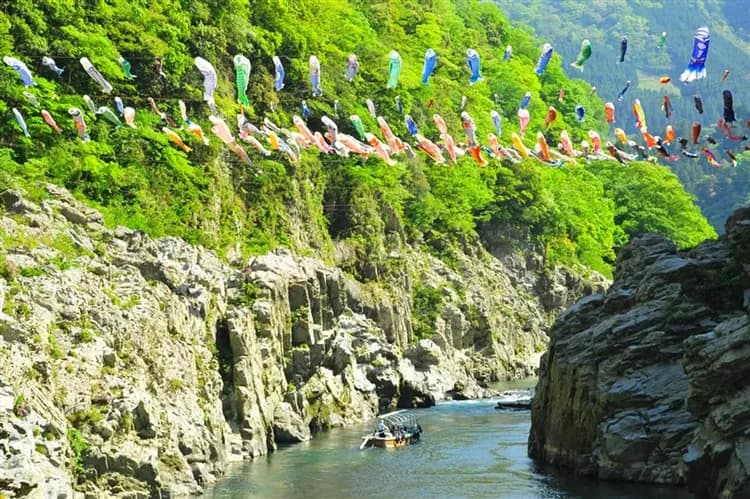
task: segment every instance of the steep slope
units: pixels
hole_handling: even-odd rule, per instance
[[[605,295],[595,294],[581,300],[558,319],[551,331],[551,345],[541,364],[540,378],[532,408],[532,425],[529,441],[530,456],[598,478],[687,485],[698,497],[744,498],[750,493],[746,431],[750,422],[747,410],[749,393],[747,379],[750,354],[750,323],[748,319],[748,263],[750,212],[746,209],[737,211],[727,222],[726,235],[718,241],[704,243],[691,250],[679,251],[662,237],[651,233],[635,238],[619,252],[615,281]]]
[[[735,142],[727,139],[715,125],[723,110],[722,90],[732,90],[738,123],[732,133],[737,136],[750,134],[744,123],[750,115],[750,62],[750,44],[742,2],[685,0],[678,2],[641,1],[595,2],[572,0],[551,3],[546,1],[518,2],[507,0],[494,0],[511,18],[529,24],[537,35],[551,42],[561,55],[566,73],[573,78],[583,78],[595,87],[603,100],[613,101],[617,106],[617,126],[641,140],[632,119],[631,104],[636,97],[642,102],[651,134],[664,136],[665,125],[671,124],[679,136],[690,138],[692,122],[702,123],[702,136],[712,136],[718,143],[715,147],[703,140],[701,146],[708,146],[725,166],[721,170],[711,167],[704,157],[667,162],[691,194],[695,195],[703,212],[717,230],[723,230],[723,222],[731,212],[747,203],[750,174],[747,167],[750,155],[742,152],[747,142]],[[690,84],[680,83],[678,79],[690,57],[695,32],[702,25],[711,29],[711,44],[706,65],[708,77]],[[576,56],[583,38],[591,39],[593,52],[582,73],[568,65]],[[628,36],[628,48],[625,63],[618,63],[621,36]],[[674,109],[673,115],[667,119],[662,107],[664,94],[669,96]],[[727,150],[733,151],[740,159],[740,167],[731,169]],[[617,96],[627,81],[633,84],[622,102],[617,102]],[[700,115],[694,107],[694,95],[702,97],[705,111]],[[664,49],[657,49],[657,39],[662,32],[668,32]],[[673,79],[669,85],[660,85],[658,81],[665,74]],[[730,76],[722,83],[720,79],[725,69],[730,69]],[[669,150],[679,153],[679,147],[674,145]],[[690,147],[700,153],[700,147]]]
[[[421,278],[412,291],[420,322],[411,322],[409,289],[395,286],[388,291],[354,280],[336,268],[280,250],[254,259],[238,270],[225,265],[212,253],[175,238],[152,240],[137,230],[104,228],[101,215],[75,201],[65,190],[49,185],[49,199],[37,206],[14,191],[2,192],[0,291],[0,384],[2,388],[0,418],[0,484],[3,490],[70,493],[69,471],[80,490],[139,490],[151,496],[189,492],[220,474],[228,461],[265,454],[278,444],[310,439],[310,432],[366,419],[398,407],[429,406],[445,396],[476,397],[485,394],[486,383],[500,377],[530,374],[529,357],[544,348],[546,328],[551,312],[592,289],[568,273],[546,283],[547,308],[531,296],[536,287],[522,260],[512,271],[497,260],[462,257],[458,273],[438,260],[405,248],[403,256],[419,267]],[[414,342],[415,333],[429,336]]]

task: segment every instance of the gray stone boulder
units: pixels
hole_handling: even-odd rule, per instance
[[[296,443],[310,440],[311,436],[310,430],[300,415],[294,412],[290,404],[284,402],[279,405],[274,414],[274,420],[273,425],[275,442],[280,443]]]
[[[399,391],[398,407],[409,408],[421,408],[435,406],[436,398],[436,393],[443,395],[449,389],[444,383],[439,371],[433,367],[428,370],[417,370],[410,360],[406,358],[399,361],[398,372],[401,377]]]
[[[427,370],[432,366],[436,366],[440,364],[443,354],[439,346],[429,339],[422,339],[404,351],[404,357],[410,359],[415,368],[422,370]]]

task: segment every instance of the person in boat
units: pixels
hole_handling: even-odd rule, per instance
[[[404,425],[400,424],[396,426],[395,433],[395,437],[397,442],[401,442],[403,440],[405,433],[405,429]]]
[[[376,430],[378,434],[382,437],[384,437],[388,431],[388,429],[384,422],[384,420],[380,419],[377,425],[377,429]]]

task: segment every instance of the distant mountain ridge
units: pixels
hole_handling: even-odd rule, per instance
[[[750,133],[744,124],[750,113],[750,20],[745,2],[682,0],[673,2],[646,0],[602,2],[598,1],[566,0],[554,3],[533,0],[524,3],[507,0],[495,1],[512,20],[530,24],[537,35],[549,41],[561,56],[566,73],[573,78],[583,78],[596,88],[603,101],[613,101],[617,108],[615,125],[625,130],[632,139],[641,140],[630,109],[636,97],[642,102],[650,133],[663,136],[666,125],[671,123],[678,135],[689,137],[692,122],[701,122],[703,136],[712,135],[719,142],[715,146],[704,141],[690,149],[699,153],[702,146],[708,146],[727,168],[730,164],[727,149],[740,154],[748,142],[727,141],[715,125],[723,110],[722,90],[733,92],[737,123],[734,133],[738,135]],[[747,202],[750,175],[740,161],[740,168],[717,171],[703,159],[693,160],[684,159],[670,164],[689,192],[696,196],[703,212],[717,230],[723,230],[723,221],[733,210]],[[702,26],[710,27],[711,43],[706,65],[707,77],[687,85],[678,80],[690,57],[695,31]],[[591,40],[593,51],[582,72],[570,67],[584,38]],[[617,64],[622,36],[628,36],[628,48],[625,63]],[[672,117],[667,119],[662,109],[663,95],[669,95],[674,109]],[[617,96],[628,80],[633,83],[622,102],[617,102]],[[703,100],[705,112],[699,115],[694,106],[695,94]],[[658,38],[662,32],[668,33],[663,49],[657,49]],[[671,83],[663,86],[658,82],[661,76],[671,76]],[[731,70],[725,82],[719,82],[725,69]],[[672,145],[670,152],[679,153],[679,146]]]

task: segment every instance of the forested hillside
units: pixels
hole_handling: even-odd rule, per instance
[[[535,34],[550,42],[561,55],[564,69],[569,76],[584,79],[596,88],[603,100],[615,102],[617,109],[617,125],[640,142],[631,109],[634,99],[640,99],[646,114],[649,132],[663,137],[666,125],[671,124],[678,135],[690,139],[692,123],[702,124],[703,141],[697,146],[690,145],[689,150],[698,153],[699,158],[665,161],[680,178],[688,191],[696,196],[703,212],[717,230],[723,230],[724,219],[735,209],[750,202],[747,141],[730,141],[716,126],[723,110],[722,91],[731,90],[738,122],[731,131],[738,137],[750,134],[745,122],[750,115],[750,38],[746,2],[717,0],[689,0],[667,1],[644,0],[598,1],[565,0],[560,2],[495,0],[512,19],[530,24]],[[696,30],[704,25],[710,29],[711,41],[706,65],[707,77],[688,84],[678,81],[689,60]],[[593,49],[582,73],[568,65],[575,60],[583,38],[591,40]],[[707,146],[722,164],[720,169],[710,166],[700,149]],[[622,36],[629,38],[625,62],[618,63]],[[662,108],[664,95],[670,98],[674,111],[669,119]],[[693,99],[696,95],[701,97],[705,108],[702,114],[696,110]],[[621,103],[616,100],[627,81],[633,82]],[[738,168],[733,168],[727,151],[731,151],[739,160]],[[669,149],[671,153],[680,155],[680,147],[674,143]],[[661,76],[670,76],[671,82],[665,85],[658,83]],[[662,32],[667,33],[663,48],[657,47]],[[704,139],[709,136],[718,142],[714,145]],[[725,70],[730,70],[724,82],[720,81]]]
[[[231,127],[240,108],[235,101],[233,55],[242,53],[252,61],[246,117],[259,126],[264,118],[288,127],[306,98],[311,112],[307,125],[322,132],[321,116],[334,117],[341,131],[355,135],[347,116],[359,114],[369,132],[379,129],[364,104],[369,97],[400,137],[408,136],[394,99],[398,96],[425,136],[439,140],[431,114],[441,113],[455,137],[459,137],[462,95],[475,121],[480,142],[493,129],[488,112],[494,108],[503,116],[502,143],[509,143],[511,133],[518,130],[517,108],[526,91],[531,92],[529,131],[541,131],[547,107],[554,102],[560,117],[544,132],[553,145],[564,128],[579,142],[590,129],[603,129],[603,104],[584,81],[565,78],[559,54],[540,77],[533,72],[541,44],[524,28],[512,26],[493,4],[471,0],[422,2],[412,1],[321,1],[193,2],[188,9],[175,2],[112,1],[85,5],[65,0],[20,1],[7,4],[0,14],[0,52],[25,60],[37,82],[29,90],[64,130],[58,135],[43,122],[38,109],[24,95],[18,73],[4,65],[0,68],[0,149],[2,182],[40,193],[35,181],[59,182],[102,211],[109,223],[139,228],[154,236],[177,235],[234,257],[262,252],[280,244],[330,257],[330,239],[349,239],[369,259],[379,259],[383,231],[392,230],[394,216],[409,240],[436,247],[439,254],[458,241],[475,241],[477,222],[545,244],[553,261],[580,261],[607,273],[613,250],[630,232],[660,230],[685,247],[713,234],[673,179],[658,165],[623,168],[613,161],[555,169],[530,160],[517,164],[494,162],[481,169],[467,154],[454,168],[433,164],[422,155],[390,166],[378,159],[341,158],[307,150],[298,164],[291,164],[281,151],[266,159],[248,147],[254,166],[249,168],[212,136],[209,146],[181,130],[180,135],[194,151],[186,154],[170,143],[159,116],[149,110],[147,98],[153,97],[160,109],[178,120],[177,100],[186,101],[188,114],[210,137],[209,110],[201,98],[202,77],[193,64],[195,55],[211,61],[218,71],[217,106]],[[98,105],[115,106],[77,62],[86,55],[115,87],[113,94],[136,109],[137,129],[116,126],[88,111],[81,96],[88,93]],[[386,89],[389,50],[399,50],[404,64],[397,88]],[[307,60],[314,53],[321,62],[321,97],[310,96]],[[475,48],[481,55],[484,80],[470,87],[466,48]],[[92,140],[84,143],[77,138],[68,108],[83,108]],[[422,60],[427,47],[438,51],[438,64],[429,85],[421,85]],[[277,93],[273,86],[273,55],[278,55],[286,68],[286,87]],[[356,53],[361,69],[352,83],[344,78],[348,54]],[[22,136],[10,110],[15,107],[25,116],[31,138]],[[43,55],[52,57],[65,70],[59,78],[40,62]],[[131,62],[134,79],[128,79],[117,61],[120,56]],[[574,108],[578,103],[589,109],[583,122],[576,122]],[[513,57],[507,62],[500,61],[506,44],[513,45]],[[162,58],[165,78],[156,70],[155,58]],[[557,102],[559,88],[567,89],[565,102]],[[340,102],[338,117],[333,102]]]

